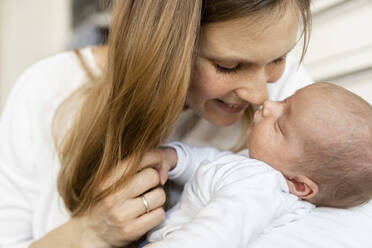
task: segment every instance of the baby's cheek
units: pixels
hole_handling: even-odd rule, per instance
[[[248,129],[246,133],[247,143],[248,147],[247,147],[250,153],[251,158],[256,152],[256,148],[257,148],[259,144],[257,144],[257,129],[253,127],[253,128]]]
[[[270,152],[270,141],[271,139],[269,134],[268,136],[268,130],[266,130],[264,125],[260,124],[253,127],[251,131],[249,132],[248,141],[248,148],[250,155],[251,158],[256,158],[254,159],[262,160],[262,157],[266,154],[264,153]]]

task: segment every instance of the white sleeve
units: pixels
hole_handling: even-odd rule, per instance
[[[186,185],[185,190],[180,202],[166,220],[163,228],[155,232],[150,241],[159,240],[152,243],[147,247],[215,247],[241,247],[253,241],[269,224],[274,218],[280,216],[286,211],[283,205],[283,197],[280,193],[284,179],[278,179],[279,173],[269,172],[266,166],[261,162],[253,160],[242,164],[238,161],[226,161],[222,159],[215,163],[204,165],[198,169],[191,182]]]
[[[32,228],[33,212],[33,206],[38,201],[39,183],[39,179],[35,162],[35,145],[32,134],[34,129],[38,130],[34,125],[32,108],[33,104],[28,96],[32,90],[33,85],[29,82],[29,73],[26,72],[18,81],[10,96],[1,116],[0,127],[0,247],[17,248],[24,248],[28,247],[32,240],[33,232]]]
[[[302,88],[308,85],[313,83],[314,81],[313,79],[310,75],[306,70],[302,63],[300,64],[297,72],[295,78],[296,81],[297,79],[297,90]]]
[[[168,175],[170,180],[182,185],[186,184],[186,182],[190,180],[197,169],[200,165],[202,163],[210,162],[215,160],[222,156],[231,153],[229,152],[222,152],[217,149],[210,147],[191,147],[183,143],[179,142],[172,142],[165,145],[171,147],[175,149],[177,153],[177,158],[178,158],[176,167],[170,171]]]

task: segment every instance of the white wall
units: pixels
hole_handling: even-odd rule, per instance
[[[315,80],[335,82],[345,87],[364,98],[372,104],[372,30],[371,26],[372,22],[372,0],[319,0],[314,2],[313,27],[309,49],[305,59],[305,65],[308,70]]]
[[[70,0],[0,0],[0,111],[14,82],[23,71],[37,60],[60,51],[64,48],[69,38],[70,30]]]

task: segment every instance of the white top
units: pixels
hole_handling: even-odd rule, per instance
[[[310,203],[303,201],[294,195],[290,194],[285,178],[281,173],[260,161],[248,158],[247,154],[234,154],[227,152],[220,152],[215,149],[206,147],[200,148],[187,146],[177,142],[169,145],[177,150],[178,163],[174,171],[170,172],[170,179],[179,179],[183,180],[191,176],[191,180],[186,183],[181,199],[177,205],[173,208],[163,224],[149,236],[148,240],[152,243],[148,247],[156,248],[189,247],[212,247],[216,248],[237,247],[247,247],[263,233],[267,233],[273,228],[288,224],[301,218],[308,213],[314,206]]]
[[[0,121],[0,247],[15,248],[25,248],[34,240],[40,239],[45,234],[68,220],[69,216],[57,191],[56,184],[56,179],[60,166],[54,147],[51,134],[51,122],[56,108],[72,91],[89,80],[73,52],[66,52],[48,58],[36,64],[29,69],[20,77],[11,93],[5,106]],[[296,234],[300,233],[314,244],[320,239],[318,248],[323,245],[325,240],[329,240],[328,244],[335,240],[342,240],[331,246],[335,248],[344,247],[352,241],[358,247],[367,247],[371,244],[370,233],[372,229],[372,203],[358,209],[338,211],[321,208],[309,217],[298,221],[292,226],[269,233],[266,239],[260,238],[262,247],[268,247],[280,244],[286,248],[298,240]],[[178,139],[187,127],[188,117],[194,118],[192,111],[188,110],[183,113],[171,140],[179,140],[191,145],[213,146],[222,149],[233,145],[238,136],[235,125],[225,128],[217,127],[200,118],[195,123],[194,128]],[[268,85],[270,97],[274,99],[281,99],[291,94],[310,80],[302,68],[298,69],[294,60],[289,57],[282,78],[276,83]],[[99,73],[99,69],[95,63],[91,49],[86,49],[82,51],[86,62],[94,73]],[[304,233],[305,226],[312,229]]]

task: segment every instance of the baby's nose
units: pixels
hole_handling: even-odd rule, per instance
[[[282,111],[282,104],[280,102],[274,101],[266,100],[263,105],[262,113],[264,117],[267,117],[273,115],[277,116],[278,114],[279,116]]]

